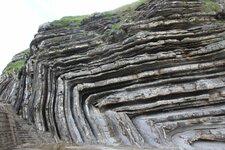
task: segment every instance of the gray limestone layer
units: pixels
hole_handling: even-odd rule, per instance
[[[107,16],[96,14],[81,22],[79,26],[72,25],[62,26],[56,26],[50,23],[41,25],[30,46],[30,53],[23,68],[16,74],[2,75],[0,82],[0,98],[13,105],[19,115],[33,124],[39,130],[51,133],[55,140],[70,143],[89,145],[104,145],[150,147],[166,149],[186,149],[190,150],[199,149],[221,149],[225,147],[225,25],[225,16],[223,12],[218,13],[202,11],[202,0],[150,0],[140,5],[127,17],[125,12],[124,21],[119,15]],[[107,28],[118,22],[121,26],[113,32],[108,33]]]

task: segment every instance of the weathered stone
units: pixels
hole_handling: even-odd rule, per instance
[[[16,109],[17,113],[35,125],[38,130],[51,132],[56,141],[72,142],[76,144],[95,145],[132,146],[143,148],[180,149],[206,149],[205,144],[211,148],[213,142],[215,144],[214,149],[220,149],[224,146],[225,134],[224,125],[225,119],[224,114],[225,90],[225,22],[214,12],[207,13],[202,11],[202,0],[152,0],[145,2],[136,8],[124,22],[119,15],[109,16],[101,14],[96,14],[82,21],[79,26],[56,27],[41,27],[30,45],[31,52],[25,66],[21,69],[19,79],[16,74],[2,75],[0,82],[0,98],[12,104]],[[111,30],[114,23],[122,23],[112,32]],[[126,17],[127,11],[120,15]]]

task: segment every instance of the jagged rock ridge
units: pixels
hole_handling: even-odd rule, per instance
[[[79,26],[72,24],[63,25],[45,24],[35,36],[30,46],[30,55],[20,72],[18,78],[12,75],[3,76],[0,82],[1,93],[0,97],[11,103],[22,117],[35,125],[40,130],[52,133],[55,139],[82,144],[127,145],[142,147],[151,147],[175,149],[198,149],[211,148],[213,144],[219,149],[224,146],[225,129],[224,107],[225,97],[225,25],[222,17],[218,18],[215,12],[202,12],[202,0],[151,0],[142,4],[125,20],[118,15],[109,16],[95,15],[82,21]],[[109,30],[116,22],[121,24],[115,31]],[[123,17],[127,16],[126,12]]]

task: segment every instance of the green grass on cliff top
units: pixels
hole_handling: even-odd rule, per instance
[[[143,3],[147,1],[152,1],[150,0],[138,0],[130,4],[125,5],[116,9],[104,12],[102,13],[105,15],[110,16],[116,14],[120,14],[125,12],[126,13],[132,13],[137,7],[138,6]],[[71,24],[79,26],[82,20],[89,17],[89,15],[84,15],[80,16],[66,16],[61,18],[61,19],[53,21],[52,23],[53,25],[62,26],[70,25]],[[216,11],[217,12],[220,8],[219,4],[214,0],[202,0],[203,2],[203,11],[208,12]]]
[[[71,24],[76,25],[80,25],[81,21],[86,18],[88,17],[88,15],[84,15],[82,16],[66,16],[61,18],[61,19],[53,21],[52,23],[53,25],[62,26]]]
[[[3,73],[10,73],[18,71],[24,66],[25,62],[25,60],[17,60],[19,61],[11,62],[7,65],[3,71]],[[25,53],[28,53],[30,49],[29,48],[25,50],[20,53],[24,53],[25,56]]]
[[[10,62],[3,71],[3,73],[11,73],[17,71],[22,68],[22,66],[25,64],[25,60],[21,60],[14,62]]]
[[[89,17],[91,15],[83,15],[81,16],[68,16],[62,17],[62,18],[58,20],[54,20],[52,23],[53,25],[60,26],[71,25],[69,24],[77,25],[79,26],[81,22],[81,21]],[[115,14],[119,14],[123,12],[130,12],[134,11],[137,6],[146,1],[147,0],[137,0],[137,1],[118,8],[110,11],[103,12],[104,15],[108,15],[109,16]]]

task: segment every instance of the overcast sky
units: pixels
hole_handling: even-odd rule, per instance
[[[1,21],[0,26],[0,48],[1,52],[0,57],[0,75],[1,72],[15,54],[29,48],[29,45],[35,34],[37,33],[38,27],[42,23],[59,19],[64,16],[74,16],[78,15],[91,14],[95,12],[100,12],[114,9],[123,5],[133,2],[137,0],[2,0],[0,7],[0,17]]]

